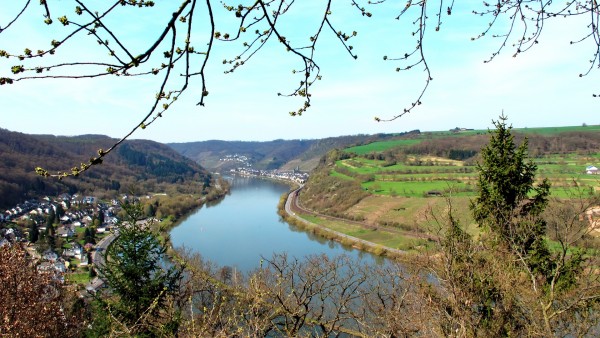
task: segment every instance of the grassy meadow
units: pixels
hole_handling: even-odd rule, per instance
[[[431,244],[430,239],[436,236],[451,203],[455,215],[466,230],[475,236],[479,232],[471,217],[469,208],[470,200],[477,195],[477,163],[481,146],[487,143],[487,130],[469,130],[456,133],[447,131],[441,132],[424,133],[405,139],[389,140],[343,149],[346,155],[332,160],[325,169],[327,177],[337,179],[341,182],[350,182],[369,194],[348,208],[331,212],[334,207],[319,210],[318,203],[310,205],[310,199],[304,200],[309,208],[324,213],[361,221],[366,225],[377,227],[376,231],[359,225],[321,219],[314,216],[305,216],[309,221],[346,234],[388,247],[409,251],[425,248]],[[579,126],[575,127],[530,128],[513,130],[519,145],[523,134],[529,138],[529,157],[538,167],[537,180],[547,179],[551,185],[551,197],[562,199],[600,192],[600,175],[591,175],[584,173],[588,165],[600,166],[600,147],[586,140],[586,135],[600,134],[600,126]],[[451,149],[472,149],[469,158],[453,159],[439,154],[452,153]],[[333,189],[329,189],[331,198],[339,198]]]

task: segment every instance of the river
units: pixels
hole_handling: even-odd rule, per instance
[[[261,257],[270,258],[273,253],[287,253],[298,258],[313,254],[326,254],[330,256],[345,254],[363,263],[372,264],[382,264],[382,258],[311,234],[286,223],[277,215],[277,205],[282,194],[291,188],[286,184],[263,179],[236,176],[231,179],[232,184],[231,193],[219,202],[210,206],[206,205],[198,209],[182,220],[171,231],[171,241],[175,247],[184,246],[201,254],[204,258],[222,266],[231,266],[242,272],[248,272],[260,266]]]

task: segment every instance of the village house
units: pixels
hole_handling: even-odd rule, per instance
[[[67,193],[63,193],[58,196],[59,199],[63,201],[69,201],[73,198],[72,197],[71,195]]]
[[[53,279],[64,283],[64,275],[66,271],[66,265],[64,261],[60,260],[53,262],[44,262],[40,263],[37,267],[38,272],[42,273],[46,273],[52,276]]]
[[[84,251],[81,245],[75,242],[72,242],[71,244],[70,242],[71,248],[63,250],[62,256],[67,258],[72,257],[81,260],[84,255],[85,257]],[[86,257],[86,261],[87,263],[87,259]]]
[[[596,174],[600,174],[600,172],[598,168],[594,166],[590,165],[591,166],[587,166],[586,169],[585,173],[594,175]]]
[[[59,236],[64,238],[68,237],[72,237],[76,234],[75,233],[73,229],[72,226],[68,225],[62,225],[64,226],[60,227],[56,230],[56,234]]]
[[[88,255],[85,253],[84,252],[81,256],[79,266],[88,266],[89,264]]]

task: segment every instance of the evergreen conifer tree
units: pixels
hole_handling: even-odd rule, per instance
[[[37,226],[35,222],[33,221],[29,221],[28,226],[29,236],[28,237],[29,242],[34,243],[38,241],[39,237],[39,231]]]
[[[544,239],[546,232],[546,223],[541,215],[547,205],[551,186],[545,178],[537,187],[535,181],[537,166],[527,158],[527,138],[518,147],[511,132],[512,127],[506,124],[507,116],[501,115],[499,121],[493,121],[496,128],[491,134],[489,144],[481,150],[482,163],[477,164],[479,189],[479,195],[471,202],[471,208],[475,220],[480,227],[489,231],[499,244],[507,246],[525,259],[530,268],[544,274],[551,274],[550,254]]]
[[[131,218],[120,226],[118,236],[106,251],[104,263],[98,267],[98,273],[107,283],[115,297],[106,300],[102,300],[105,310],[109,310],[121,324],[129,328],[138,335],[145,336],[161,335],[166,332],[160,331],[164,326],[177,327],[173,323],[177,318],[167,318],[168,325],[159,325],[158,317],[170,296],[178,289],[179,282],[182,277],[182,267],[167,261],[166,248],[156,235],[145,225],[137,223],[141,218],[142,212],[140,205],[130,205],[123,206]],[[161,332],[159,335],[156,330]]]

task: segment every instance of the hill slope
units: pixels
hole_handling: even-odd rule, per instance
[[[0,204],[0,208],[11,206],[32,196],[47,195],[53,196],[64,192],[71,193],[76,192],[100,196],[111,196],[119,193],[130,193],[163,192],[169,189],[183,192],[198,193],[210,183],[211,177],[207,171],[194,162],[182,156],[163,144],[151,141],[140,140],[127,141],[105,158],[104,163],[82,174],[76,179],[70,178],[59,180],[39,177],[35,174],[34,168],[39,165],[51,171],[64,170],[84,162],[100,148],[106,149],[117,140],[101,135],[87,135],[71,137],[44,135],[29,135],[0,129]]]
[[[309,171],[315,168],[322,157],[331,149],[340,148],[397,138],[408,133],[393,134],[360,135],[333,137],[313,140],[277,140],[265,142],[221,141],[213,140],[209,141],[182,143],[169,143],[168,145],[181,154],[199,163],[208,170],[220,171],[239,166],[240,162],[229,162],[220,160],[227,156],[236,154],[247,157],[249,162],[255,169],[292,169],[298,167],[302,170]]]
[[[464,133],[441,132],[423,133],[417,137],[377,142],[330,152],[312,174],[299,197],[303,206],[324,214],[356,220],[364,220],[373,225],[396,224],[410,230],[416,230],[415,220],[426,219],[426,214],[434,203],[443,209],[445,200],[437,197],[444,195],[467,199],[477,194],[477,164],[480,160],[480,149],[489,142],[489,134],[484,131],[469,131]],[[568,198],[600,191],[599,176],[586,173],[586,167],[600,167],[600,126],[574,127],[519,129],[513,131],[517,145],[528,139],[529,157],[538,168],[536,178],[547,178],[551,184],[552,197]],[[464,203],[462,214],[468,214],[468,203]]]

